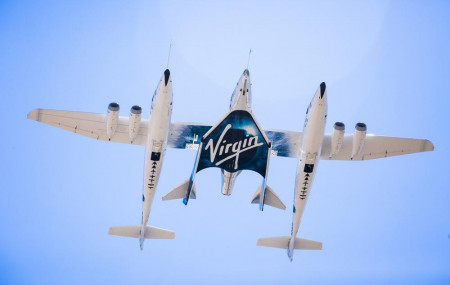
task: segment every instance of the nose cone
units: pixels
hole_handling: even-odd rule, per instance
[[[247,87],[250,83],[250,77],[249,70],[247,69],[245,69],[242,74],[239,80],[238,84],[243,85],[243,86],[240,87],[244,87],[249,88]]]
[[[323,99],[324,95],[326,98],[326,86],[325,82],[322,82],[320,85],[320,96],[319,94],[320,99]]]
[[[170,76],[170,72],[169,69],[166,69],[164,72],[164,82],[166,87],[169,81]]]
[[[251,86],[249,73],[248,69],[245,69],[240,77],[235,89],[232,95],[230,106],[231,109],[235,109],[246,110],[250,108],[251,104]]]

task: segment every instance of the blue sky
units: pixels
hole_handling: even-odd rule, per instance
[[[0,6],[0,95],[2,100],[1,181],[0,284],[88,284],[97,283],[124,284],[147,282],[155,284],[198,283],[371,284],[387,283],[444,284],[450,282],[450,258],[449,123],[450,34],[449,5],[446,1],[309,1],[105,1],[1,1]],[[168,149],[150,218],[150,224],[176,231],[176,239],[170,241],[148,240],[142,253],[136,240],[106,235],[109,226],[136,224],[140,221],[144,148],[96,141],[28,120],[25,115],[35,107],[103,113],[112,100],[120,103],[123,116],[134,103],[143,107],[144,117],[148,117],[151,96],[166,66],[169,43],[173,44],[170,64],[174,93],[173,121],[215,123],[227,110],[231,93],[247,62],[248,49],[253,49],[250,65],[254,112],[263,127],[301,131],[306,108],[320,82],[326,81],[328,93],[328,133],[335,121],[344,121],[349,131],[358,120],[367,123],[369,133],[392,136],[426,138],[435,144],[434,152],[361,162],[321,161],[300,227],[299,236],[323,242],[323,251],[296,251],[293,264],[289,261],[284,250],[256,247],[258,237],[289,235],[292,212],[266,207],[262,213],[249,201],[262,180],[258,174],[245,172],[238,177],[231,197],[220,195],[219,169],[207,169],[196,175],[197,199],[185,207],[178,201],[162,202],[160,197],[190,175],[195,152]],[[272,157],[268,178],[269,184],[287,205],[292,204],[296,159]]]

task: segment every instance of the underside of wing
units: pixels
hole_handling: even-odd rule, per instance
[[[381,136],[371,135],[367,135],[363,146],[360,153],[356,155],[352,158],[351,156],[353,144],[353,135],[345,135],[341,148],[338,153],[334,155],[330,158],[331,144],[331,135],[328,134],[324,137],[321,154],[321,159],[330,160],[367,160],[414,153],[434,150],[433,144],[429,141],[425,139],[420,139],[402,138]]]
[[[299,155],[300,148],[302,136],[301,132],[290,131],[278,130],[274,130],[270,129],[268,130],[264,130],[269,140],[272,144],[272,155],[284,157],[298,157]]]
[[[211,128],[211,125],[202,124],[194,123],[185,123],[181,122],[179,123],[171,123],[169,133],[167,146],[172,148],[191,149],[198,149],[199,144],[201,139],[206,132]]]
[[[142,145],[146,145],[147,129],[147,120],[142,120],[140,124],[139,132],[136,137],[132,142],[129,136],[129,117],[119,117],[116,131],[110,140],[106,132],[106,121],[107,115],[105,114],[78,112],[41,109],[33,109],[27,116],[28,119],[37,121],[88,137],[99,140],[108,141],[131,144]]]

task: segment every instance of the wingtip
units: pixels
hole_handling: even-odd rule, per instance
[[[39,114],[39,110],[41,109],[34,109],[27,114],[27,119],[38,121]]]
[[[428,140],[425,140],[424,150],[427,151],[434,151],[434,146],[432,142]]]

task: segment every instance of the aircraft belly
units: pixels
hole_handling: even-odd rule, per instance
[[[158,183],[162,165],[162,159],[164,154],[162,150],[159,160],[151,159],[146,161],[146,165],[145,169],[143,185],[143,222],[146,223],[150,210],[151,204],[153,200],[156,188]]]
[[[296,237],[300,223],[301,218],[308,198],[316,169],[318,164],[319,158],[318,154],[320,150],[324,134],[323,133],[324,122],[318,132],[312,128],[317,126],[310,125],[305,130],[304,141],[302,142],[301,155],[298,166],[296,180],[293,214],[292,235]]]
[[[312,164],[308,164],[306,161],[306,155],[302,155],[302,163],[300,163],[298,168],[296,180],[295,191],[293,214],[293,221],[292,234],[296,234],[298,230],[301,218],[310,192],[315,172],[315,168],[317,167],[317,161]]]
[[[149,214],[151,206],[160,175],[165,151],[170,124],[171,111],[170,106],[163,106],[154,106],[149,122],[145,159],[145,166],[143,184],[143,193],[142,198],[143,206],[142,219],[143,225],[147,224]]]

